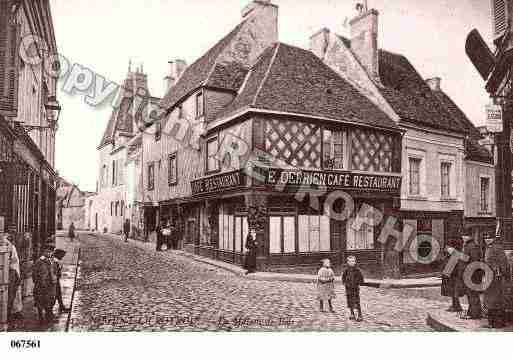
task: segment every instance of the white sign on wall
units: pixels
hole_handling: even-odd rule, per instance
[[[503,131],[502,112],[502,108],[501,106],[489,104],[490,105],[486,105],[486,126],[488,131],[494,133],[498,133]]]

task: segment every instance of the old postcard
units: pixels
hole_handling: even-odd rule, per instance
[[[39,349],[47,332],[59,332],[59,338],[74,334],[124,332],[136,340],[145,332],[497,332],[513,332],[512,118],[513,114],[513,0],[319,0],[193,0],[0,0],[0,322],[10,353]]]

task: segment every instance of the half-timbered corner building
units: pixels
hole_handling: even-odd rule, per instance
[[[397,206],[401,188],[401,159],[402,131],[390,117],[311,52],[278,41],[278,7],[268,1],[253,1],[243,12],[243,20],[237,27],[199,59],[181,72],[160,104],[167,109],[168,116],[157,135],[146,134],[143,139],[145,198],[152,199],[146,202],[147,224],[150,231],[159,220],[172,220],[180,230],[183,248],[200,255],[238,264],[243,263],[246,237],[249,231],[255,230],[258,244],[258,265],[260,269],[277,270],[291,266],[318,266],[321,258],[331,258],[334,263],[341,263],[348,254],[355,254],[367,270],[379,270],[382,262],[382,247],[377,241],[382,224],[353,226],[354,218],[364,202],[386,215]]]

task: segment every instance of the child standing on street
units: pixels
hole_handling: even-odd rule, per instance
[[[320,311],[325,313],[324,306],[324,302],[327,301],[328,302],[329,310],[330,312],[335,313],[334,312],[331,300],[335,298],[334,281],[335,274],[331,268],[330,259],[325,259],[322,261],[323,265],[318,272],[317,281],[318,298],[320,302]]]
[[[351,313],[350,320],[362,321],[363,319],[360,303],[360,286],[364,281],[363,275],[359,268],[357,267],[356,262],[356,256],[348,256],[347,261],[348,267],[344,272],[342,276],[342,281],[345,286],[347,302],[347,305],[350,309]],[[358,312],[358,316],[356,319],[354,311],[356,308]]]

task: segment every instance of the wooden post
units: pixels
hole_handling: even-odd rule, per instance
[[[2,239],[0,239],[0,331],[6,331],[8,326],[7,319],[8,292],[9,278],[9,256],[8,246],[4,244]]]

